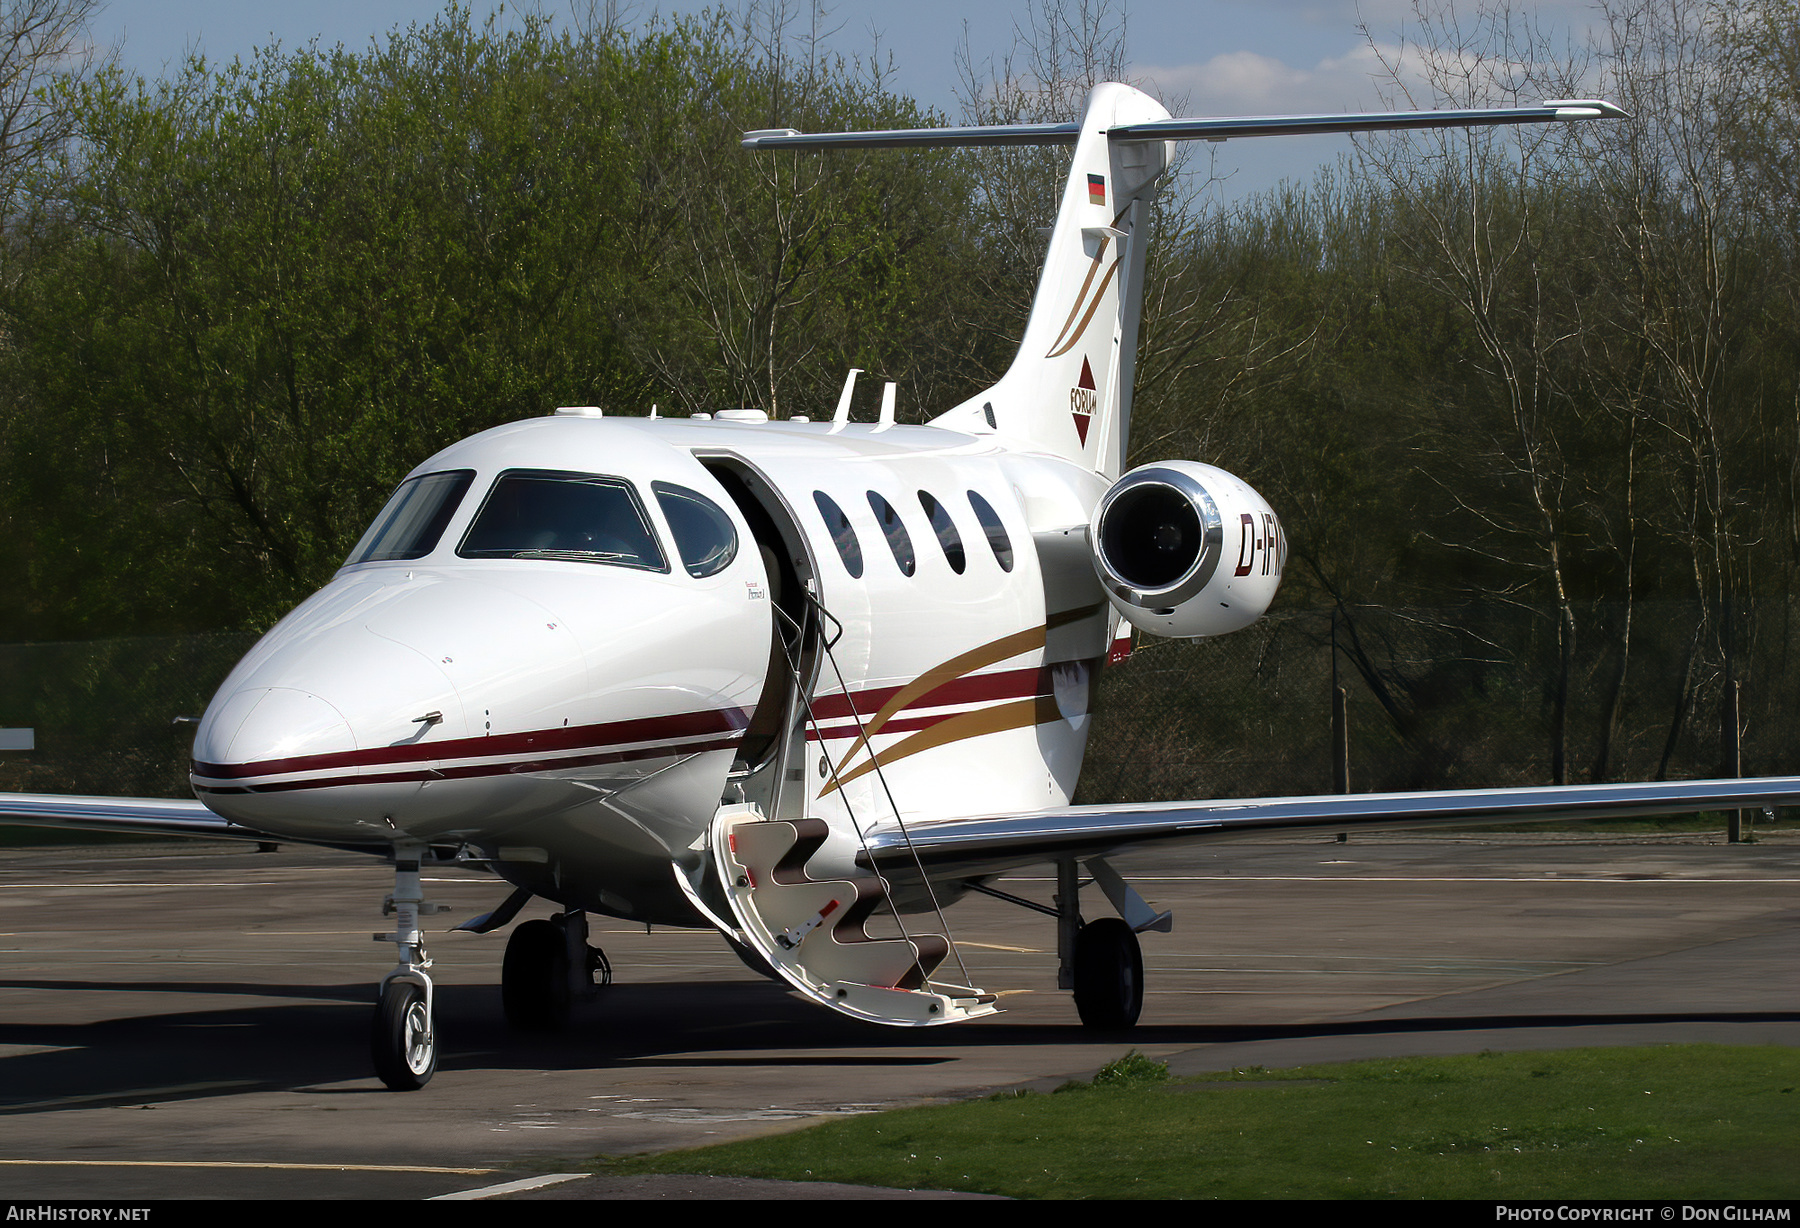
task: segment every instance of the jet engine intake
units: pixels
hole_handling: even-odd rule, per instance
[[[1184,638],[1220,635],[1248,626],[1267,610],[1279,585],[1287,547],[1279,519],[1258,493],[1235,476],[1214,466],[1188,461],[1169,461],[1138,467],[1120,478],[1099,501],[1088,529],[1094,567],[1111,603],[1138,629],[1161,636]]]

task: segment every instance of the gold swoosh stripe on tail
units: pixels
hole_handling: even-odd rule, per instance
[[[1106,276],[1094,294],[1092,300],[1075,331],[1060,348],[1055,348],[1044,357],[1048,358],[1060,357],[1080,341],[1104,297],[1107,288],[1118,271],[1123,258],[1122,253],[1108,269]]]
[[[821,793],[822,797],[874,770],[915,754],[957,741],[1013,729],[1029,727],[1059,719],[1061,714],[1053,696],[1038,696],[954,716],[902,740],[838,779]]]
[[[975,670],[1042,647],[1046,641],[1047,626],[1037,626],[980,646],[932,668],[896,693],[869,720],[855,741],[836,765],[839,772],[895,714],[914,701],[943,685]]]
[[[820,793],[822,797],[880,765],[953,741],[1060,718],[1060,713],[1051,697],[1022,700],[955,716],[924,729],[878,755],[869,742],[888,721],[916,700],[973,671],[1045,646],[1048,631],[1105,611],[1105,602],[1061,611],[1049,616],[1045,625],[1027,629],[980,646],[932,668],[894,694],[863,727],[855,740],[835,766],[835,782]],[[848,762],[865,747],[869,747],[870,761],[842,776]],[[1007,722],[1026,715],[1031,718],[987,727],[984,720],[1008,712]],[[1047,702],[1049,715],[1039,715]]]
[[[1086,299],[1087,293],[1099,268],[1110,240],[1102,239],[1092,259],[1084,280],[1072,305],[1068,316],[1053,343],[1053,350],[1067,335]]]

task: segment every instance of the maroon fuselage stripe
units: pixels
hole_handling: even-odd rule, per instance
[[[891,719],[882,726],[875,736],[912,732],[928,728],[944,721],[968,715],[970,710],[965,710],[924,716]],[[859,730],[855,725],[846,725],[839,728],[827,730],[822,733],[816,729],[808,728],[807,741],[815,742],[825,740],[847,740],[858,736]],[[1050,695],[1035,695],[1028,698],[1049,699]]]
[[[592,751],[597,755],[559,758],[557,763],[604,762],[608,754],[623,759],[677,753],[688,748],[658,745],[625,751],[603,749],[626,743],[666,743],[675,739],[723,734],[725,743],[737,741],[749,720],[743,709],[730,708],[600,724],[434,742],[424,742],[238,764],[220,764],[192,761],[193,775],[213,779],[231,779],[400,764],[417,772],[417,779],[440,779],[452,769],[430,767],[448,760],[537,752]],[[518,765],[480,765],[480,770],[512,771]],[[360,776],[349,779],[368,781],[375,777]]]
[[[218,793],[270,793],[338,787],[480,778],[507,775],[540,773],[570,768],[677,756],[735,748],[742,737],[735,733],[728,737],[707,742],[655,745],[625,751],[563,757],[550,760],[412,768],[402,771],[372,774],[319,776],[298,780],[219,788],[196,783],[196,791]]]
[[[1041,666],[953,679],[913,700],[903,710],[1020,698],[1049,693],[1053,683],[1051,666]],[[854,699],[854,714],[866,722],[903,688],[895,686],[854,692],[850,697],[840,693],[818,697],[810,705],[815,720],[841,720],[853,717],[851,700]],[[896,729],[896,722],[890,720],[882,730]]]

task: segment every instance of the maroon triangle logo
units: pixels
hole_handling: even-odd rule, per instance
[[[1084,356],[1077,385],[1071,389],[1071,413],[1080,444],[1084,448],[1094,411],[1097,405],[1097,389],[1088,359]]]

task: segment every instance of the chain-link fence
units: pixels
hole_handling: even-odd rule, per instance
[[[0,728],[31,729],[34,750],[0,752],[0,791],[155,797],[192,797],[187,778],[194,725],[177,723],[178,717],[198,717],[228,672],[258,638],[252,634],[218,634],[0,646]]]
[[[1731,774],[1728,694],[1736,690],[1742,775],[1800,773],[1800,692],[1793,613],[1785,602],[1740,614],[1730,637],[1696,604],[1591,605],[1573,612],[1572,631],[1557,612],[1495,601],[1444,610],[1373,608],[1279,613],[1232,637],[1193,641],[1141,639],[1130,659],[1103,672],[1095,701],[1095,723],[1078,801],[1093,802],[1327,793],[1334,791],[1333,686],[1347,691],[1350,787],[1355,792],[1707,777]]]
[[[1800,638],[1787,603],[1756,608],[1726,637],[1698,606],[1664,603],[1588,607],[1559,638],[1559,615],[1501,602],[1442,610],[1368,608],[1280,613],[1228,638],[1196,641],[1142,640],[1129,660],[1101,672],[1081,802],[1327,793],[1333,790],[1332,694],[1336,685],[1348,693],[1349,781],[1354,792],[1549,783],[1571,783],[1728,775],[1729,690],[1737,682],[1743,775],[1800,773]],[[186,775],[193,728],[175,718],[196,715],[255,636],[233,634],[0,646],[0,728],[32,729],[35,750],[0,752],[0,791],[188,797]]]

